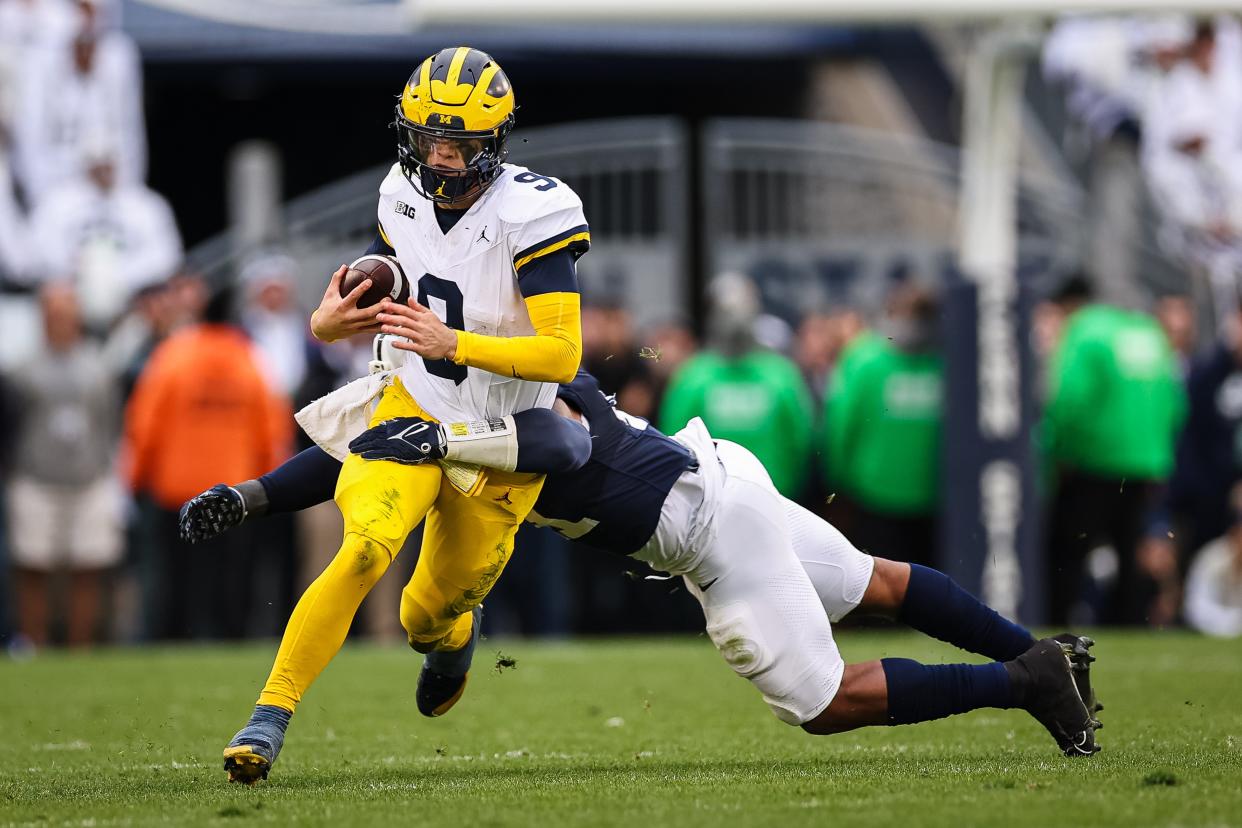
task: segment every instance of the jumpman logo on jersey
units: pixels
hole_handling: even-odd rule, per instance
[[[512,489],[508,489],[504,494],[498,497],[494,498],[494,501],[504,503],[510,505],[514,505],[510,497]]]
[[[487,226],[485,226],[481,231],[478,238],[476,239],[476,243],[481,242],[485,242],[490,243],[490,239],[486,235]]]
[[[446,181],[442,180],[438,188],[434,194],[438,196],[444,194],[444,189],[446,185]]]

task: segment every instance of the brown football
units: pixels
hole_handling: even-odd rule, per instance
[[[397,260],[391,256],[379,254],[367,254],[351,263],[340,284],[340,290],[342,297],[346,296],[364,280],[370,277],[372,284],[359,299],[357,307],[364,308],[379,304],[385,297],[404,304],[411,294],[409,284]]]

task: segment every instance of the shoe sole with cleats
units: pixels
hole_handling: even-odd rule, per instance
[[[251,786],[262,780],[266,780],[271,767],[269,761],[263,756],[259,754],[256,746],[242,744],[225,748],[224,753],[224,766],[230,782]]]

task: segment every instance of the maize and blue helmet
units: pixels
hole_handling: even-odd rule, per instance
[[[484,52],[463,46],[442,50],[423,61],[409,78],[396,109],[395,126],[399,133],[398,159],[403,172],[417,192],[432,201],[450,205],[471,198],[484,190],[499,174],[507,153],[506,139],[514,124],[515,100],[509,80],[498,64]],[[432,148],[445,140],[456,145],[466,165],[464,171],[426,163]]]

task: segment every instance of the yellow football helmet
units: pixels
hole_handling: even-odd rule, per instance
[[[464,46],[444,49],[423,61],[410,76],[396,109],[395,126],[399,132],[398,159],[406,178],[421,195],[437,203],[452,204],[476,195],[495,179],[507,154],[506,139],[514,124],[515,100],[509,80],[498,64],[484,52]],[[450,157],[459,156],[464,167],[443,164],[446,153]]]

